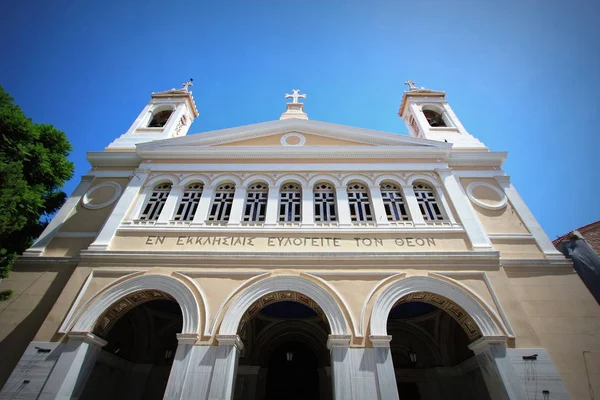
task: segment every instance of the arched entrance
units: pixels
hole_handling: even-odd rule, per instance
[[[320,400],[328,400],[332,398],[330,371],[330,359],[326,344],[330,329],[326,318],[321,308],[310,298],[297,292],[289,291],[277,291],[266,295],[257,300],[248,308],[241,321],[238,333],[244,344],[244,350],[240,357],[234,398],[241,400],[311,399]]]
[[[178,344],[176,334],[182,332],[183,320],[181,308],[170,294],[157,290],[143,290],[131,294],[112,304],[98,320],[93,330],[95,335],[105,340],[107,344],[101,349],[80,398],[84,400],[107,399],[163,399],[174,357]]]
[[[402,297],[392,308],[388,317],[387,332],[391,337],[390,349],[393,362],[399,398],[405,400],[452,399],[476,399],[486,400],[490,398],[475,355],[467,345],[481,337],[481,332],[467,313],[453,302],[436,294],[424,292],[416,292]]]

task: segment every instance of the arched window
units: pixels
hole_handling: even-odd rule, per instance
[[[395,183],[385,182],[380,185],[381,193],[388,221],[408,221],[409,218],[405,202],[400,189]]]
[[[427,184],[417,183],[413,185],[415,196],[421,212],[425,221],[439,221],[444,219],[441,209],[436,198],[433,190]]]
[[[354,222],[369,222],[373,220],[372,208],[367,187],[360,183],[350,183],[347,187],[348,197],[350,209],[351,219]]]
[[[280,191],[279,214],[279,222],[301,222],[301,210],[302,194],[301,187],[297,184],[293,183],[289,183],[282,186]]]
[[[177,207],[175,215],[173,220],[180,221],[192,221],[196,212],[202,194],[203,188],[202,183],[193,183],[188,185]]]
[[[263,183],[255,183],[248,188],[243,219],[244,222],[263,222],[265,221],[268,193],[268,186]]]
[[[149,198],[146,203],[140,216],[140,220],[153,221],[157,220],[166,202],[168,196],[172,187],[171,183],[163,183],[155,186]]]
[[[222,223],[228,221],[232,207],[235,190],[235,185],[232,183],[226,183],[217,187],[208,219],[208,221],[218,222]]]
[[[431,110],[423,110],[423,114],[424,114],[428,122],[431,127],[445,127],[447,126],[441,114],[435,111]]]
[[[333,222],[337,221],[335,188],[331,185],[327,183],[320,183],[314,186],[314,216],[316,222]]]
[[[169,118],[173,112],[173,110],[162,110],[164,111],[160,111],[153,115],[148,125],[148,127],[164,127],[166,124]]]

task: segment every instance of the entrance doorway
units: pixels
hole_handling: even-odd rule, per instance
[[[478,329],[473,329],[475,325],[465,311],[455,304],[444,298],[430,293],[416,293],[399,300],[391,311],[388,318],[387,331],[393,338],[390,346],[399,396],[403,400],[458,399],[489,400],[489,395],[474,353],[467,346],[481,335]]]
[[[239,334],[244,344],[244,349],[240,357],[234,400],[276,400],[280,399],[295,400],[305,399],[318,400],[332,400],[332,389],[330,373],[330,357],[326,345],[330,329],[321,309],[311,300],[295,292],[278,292],[266,296],[250,307],[240,325]]]
[[[80,398],[84,400],[117,399],[139,399],[158,400],[163,398],[177,346],[176,334],[181,332],[183,323],[181,308],[168,294],[156,291],[146,291],[133,294],[113,305],[99,320],[94,330],[95,334],[107,341],[107,345],[101,350]]]

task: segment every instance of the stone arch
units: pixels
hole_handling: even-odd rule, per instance
[[[369,188],[369,190],[373,183],[372,179],[371,179],[364,175],[358,174],[351,174],[343,179],[342,182],[342,186],[343,186],[347,187],[349,183],[354,182],[359,182],[363,184]]]
[[[242,182],[240,178],[236,175],[230,174],[225,174],[219,176],[215,178],[214,179],[211,184],[212,186],[216,187],[229,181],[234,183],[236,187],[238,186],[242,186]]]
[[[242,290],[232,301],[224,316],[219,330],[219,334],[224,335],[236,335],[243,316],[247,309],[255,302],[264,296],[274,292],[283,291],[289,291],[296,292],[308,297],[320,307],[325,315],[329,324],[331,330],[331,334],[338,335],[350,335],[351,333],[347,319],[341,305],[336,299],[336,297],[321,285],[309,279],[299,276],[279,275],[265,278],[254,283]]]
[[[405,185],[406,184],[404,180],[397,176],[389,174],[382,174],[384,175],[379,175],[374,181],[374,185],[377,186],[381,185],[384,182],[389,181],[394,183],[401,187]]]
[[[266,175],[260,174],[255,174],[246,178],[243,182],[243,186],[249,187],[251,185],[258,182],[262,182],[266,183],[269,187],[274,185],[274,180],[270,177]]]
[[[284,184],[289,182],[293,182],[298,184],[302,187],[305,187],[306,183],[306,179],[299,175],[295,174],[286,174],[278,179],[275,183],[275,186],[279,187]]]
[[[387,322],[390,311],[398,301],[407,296],[419,293],[429,293],[444,298],[457,305],[467,313],[483,336],[507,336],[496,323],[492,315],[480,304],[475,295],[463,288],[441,279],[425,276],[414,276],[397,280],[391,283],[382,290],[376,299],[371,313],[370,326],[370,334],[374,336],[387,336]]]
[[[205,186],[209,186],[211,184],[211,180],[206,175],[200,174],[194,174],[186,177],[180,181],[180,185],[184,187],[188,186],[188,185],[193,183],[200,182]]]
[[[317,183],[326,182],[334,186],[335,187],[340,185],[341,184],[340,180],[333,176],[334,175],[326,174],[319,174],[310,179],[309,183],[308,181],[308,186],[311,187],[314,191],[314,187]]]
[[[154,177],[146,182],[144,186],[147,188],[154,188],[156,185],[168,182],[172,184],[173,186],[178,185],[180,181],[178,177],[172,174],[161,174],[161,175]]]
[[[162,275],[138,275],[108,286],[92,298],[83,306],[82,310],[75,319],[70,331],[75,332],[92,332],[99,318],[114,304],[120,300],[134,293],[146,290],[154,290],[166,293],[178,303],[182,311],[183,323],[182,334],[198,334],[200,330],[200,321],[201,315],[198,300],[192,289],[181,280],[172,276]]]
[[[413,185],[420,182],[428,185],[432,187],[431,188],[435,190],[436,188],[440,186],[440,183],[436,181],[436,179],[430,176],[421,174],[412,174],[414,175],[409,176],[406,181],[407,185]]]

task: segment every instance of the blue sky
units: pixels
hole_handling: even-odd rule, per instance
[[[295,87],[308,94],[305,109],[311,119],[404,134],[408,131],[397,115],[405,80],[412,79],[420,86],[446,91],[449,102],[466,128],[492,150],[510,152],[504,169],[551,238],[600,218],[599,194],[600,171],[599,152],[600,76],[600,2],[537,0],[465,1],[223,1],[219,2],[149,1],[34,1],[5,3],[0,19],[0,33],[4,39],[0,62],[0,82],[33,121],[52,124],[66,132],[74,147],[75,176],[64,189],[70,193],[89,167],[84,153],[101,150],[128,128],[154,92],[178,87],[191,76],[195,79],[194,96],[200,112],[189,133],[195,133],[277,119],[285,108],[283,95]]]

